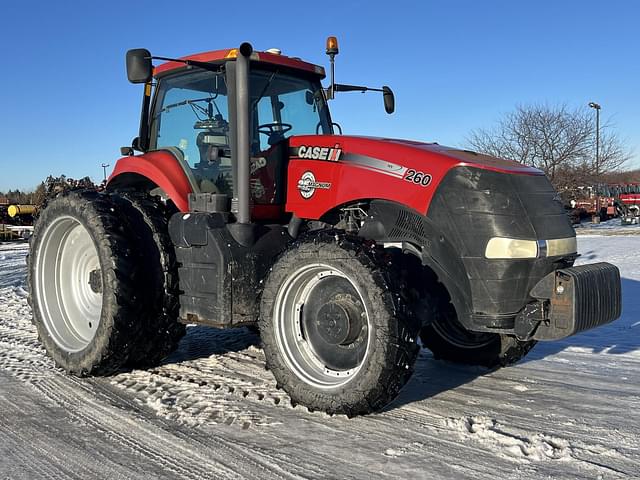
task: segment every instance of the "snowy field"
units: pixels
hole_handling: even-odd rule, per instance
[[[603,235],[640,235],[640,224],[626,225],[621,224],[620,218],[612,218],[612,219],[596,224],[588,220],[585,220],[581,223],[577,225],[573,225],[578,235],[588,235],[592,234]]]
[[[109,378],[79,379],[68,377],[54,367],[40,347],[31,324],[25,282],[26,244],[0,244],[0,479],[178,478],[319,479],[333,478],[518,479],[561,478],[590,479],[640,478],[640,236],[604,235],[580,235],[581,262],[609,261],[619,266],[623,277],[623,318],[612,324],[559,342],[538,344],[520,364],[492,372],[435,361],[427,351],[421,352],[414,377],[395,402],[382,413],[353,419],[309,412],[303,407],[294,408],[266,370],[258,338],[244,329],[225,331],[192,326],[177,352],[161,366],[152,370],[125,372]]]

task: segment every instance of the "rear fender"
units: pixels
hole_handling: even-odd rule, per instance
[[[140,155],[124,157],[118,160],[107,184],[107,189],[130,187],[131,179],[143,177],[166,193],[180,211],[185,212],[189,210],[188,195],[198,191],[196,182],[189,168],[182,159],[180,152],[175,152],[171,150],[156,150]]]

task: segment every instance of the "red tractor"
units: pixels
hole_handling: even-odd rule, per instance
[[[50,201],[37,220],[29,263],[30,300],[41,341],[58,365],[75,375],[104,375],[128,366],[154,366],[175,349],[188,323],[221,327],[258,326],[268,367],[295,403],[331,413],[354,415],[378,410],[390,402],[409,379],[422,341],[439,359],[491,367],[506,365],[521,359],[537,341],[557,339],[612,321],[620,315],[620,276],[616,267],[603,263],[573,267],[577,252],[575,235],[557,195],[542,172],[518,163],[432,143],[343,135],[330,116],[328,103],[338,91],[381,91],[388,114],[395,109],[391,89],[338,84],[333,80],[333,61],[339,47],[332,36],[327,45],[332,71],[330,87],[323,89],[324,68],[273,51],[255,52],[247,42],[238,48],[208,52],[177,59],[154,57],[144,48],[127,52],[128,80],[145,85],[139,135],[123,152],[103,192],[82,191],[62,194]],[[168,61],[153,68],[152,59]]]

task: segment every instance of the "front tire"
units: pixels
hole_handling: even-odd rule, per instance
[[[104,374],[112,373],[123,366],[139,339],[143,319],[147,313],[143,309],[149,294],[144,278],[144,268],[137,242],[125,218],[119,213],[117,205],[110,196],[93,192],[74,192],[57,197],[51,201],[38,218],[31,241],[31,253],[29,257],[28,280],[34,321],[42,344],[58,366],[75,375]]]
[[[312,239],[299,241],[277,260],[265,284],[261,306],[260,331],[268,367],[273,373],[277,382],[290,396],[294,404],[299,403],[310,409],[353,416],[379,410],[390,402],[409,379],[419,350],[416,340],[418,324],[406,308],[397,276],[393,274],[394,265],[382,260],[380,253],[358,240],[327,234],[318,234]]]
[[[513,336],[504,334],[471,332],[463,327],[457,319],[455,309],[443,292],[439,296],[440,302],[432,302],[436,307],[431,316],[431,322],[421,330],[420,337],[423,345],[431,351],[436,359],[440,359],[460,364],[482,366],[489,368],[503,367],[516,363],[526,355],[535,345],[537,341],[520,341]]]

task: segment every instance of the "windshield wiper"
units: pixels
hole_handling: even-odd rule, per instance
[[[258,97],[253,103],[252,108],[251,110],[256,109],[255,108],[259,102],[264,96],[266,93],[268,89],[279,72],[279,70],[275,70],[270,77],[265,86]]]
[[[154,119],[158,117],[162,113],[171,109],[179,106],[190,105],[194,104],[198,102],[213,102],[214,105],[219,114],[220,112],[215,102],[214,97],[206,97],[204,98],[195,99],[189,100],[185,100],[164,106],[162,109],[155,113]]]

